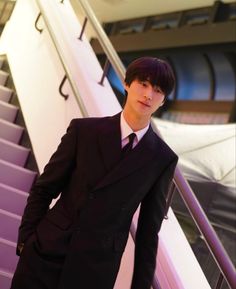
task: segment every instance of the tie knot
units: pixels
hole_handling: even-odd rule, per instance
[[[128,151],[129,153],[132,149],[134,140],[136,135],[135,133],[131,133],[128,137],[129,138],[129,142],[123,147],[122,151],[122,155],[123,157],[128,154]]]
[[[135,133],[131,133],[128,137],[129,138],[129,142],[133,143],[136,136],[136,134]]]

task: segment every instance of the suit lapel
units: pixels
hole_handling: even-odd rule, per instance
[[[119,162],[121,155],[121,140],[120,119],[120,113],[119,113],[109,119],[109,121],[103,126],[102,127],[98,137],[99,145],[103,161],[108,172]]]
[[[110,139],[101,138],[100,143],[106,165],[110,170],[106,176],[94,187],[93,191],[101,188],[117,181],[121,179],[142,167],[155,159],[158,153],[158,147],[159,139],[150,126],[147,132],[141,140],[133,150],[123,159],[121,159],[121,143],[120,126],[119,122],[119,134],[115,133],[115,129],[110,129],[106,136],[110,136]],[[114,135],[110,134],[113,130]],[[120,120],[120,114],[118,118]]]

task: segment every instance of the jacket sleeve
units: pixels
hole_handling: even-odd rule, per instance
[[[53,198],[57,198],[61,191],[66,184],[71,173],[75,165],[75,161],[77,138],[77,123],[75,119],[71,121],[66,133],[62,138],[61,141],[56,151],[52,156],[49,161],[47,165],[45,166],[44,171],[38,179],[33,186],[29,195],[25,209],[22,218],[21,224],[19,228],[18,240],[17,244],[17,254],[20,255],[23,245],[30,235],[34,232],[37,225],[42,218],[46,213]]]
[[[178,158],[176,158],[164,171],[142,201],[139,214],[138,223],[135,240],[135,256],[133,278],[132,277],[131,289],[150,289],[151,287],[154,275],[156,263],[156,258],[158,242],[158,233],[161,227],[164,216],[166,205],[166,197],[168,192],[169,186],[173,178],[174,173]]]

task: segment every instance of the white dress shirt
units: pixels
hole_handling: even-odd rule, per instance
[[[130,127],[126,121],[124,117],[123,113],[122,111],[120,119],[121,137],[121,147],[123,148],[129,141],[129,137],[128,137],[131,133],[135,133],[136,136],[133,143],[133,148],[135,147],[145,134],[146,133],[148,129],[150,124],[147,125],[147,126],[140,130],[134,132]]]

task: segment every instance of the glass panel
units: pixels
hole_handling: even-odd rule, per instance
[[[156,30],[161,29],[169,28],[173,28],[177,27],[178,23],[178,19],[176,18],[156,18],[151,20],[150,29]]]
[[[185,12],[185,24],[189,25],[193,25],[204,24],[208,22],[209,16],[209,11],[211,10],[202,8],[200,9],[195,10],[191,11],[191,10]]]
[[[133,33],[142,32],[144,27],[144,21],[142,18],[141,20],[135,21],[127,21],[121,22],[117,24],[117,33],[120,34],[126,34]]]
[[[220,274],[220,272],[215,261],[208,248],[203,237],[197,228],[191,216],[187,210],[183,201],[177,190],[173,199],[172,207],[179,222],[181,226],[200,265],[211,287],[211,288],[215,288]],[[212,223],[223,245],[228,252],[229,256],[233,259],[234,264],[236,264],[235,259],[235,250],[232,245],[236,242],[235,233],[231,233],[223,228],[219,228],[216,224]],[[204,202],[202,203],[204,210],[210,219],[207,207],[209,207],[211,203],[211,197],[207,192]],[[220,289],[230,289],[225,281]],[[201,192],[204,193],[204,191]],[[234,255],[234,257],[231,256]]]
[[[233,63],[231,64],[224,54],[219,52],[209,52],[208,55],[210,61],[214,72],[215,84],[215,92],[214,99],[217,100],[234,100],[236,94],[236,90],[235,75],[233,68]]]
[[[174,66],[174,71],[175,69],[177,79],[176,96],[178,100],[207,100],[210,98],[211,90],[211,77],[209,67],[207,62],[203,55],[197,53],[190,53],[170,55],[171,62]]]
[[[229,5],[230,9],[229,14],[229,18],[227,19],[232,20],[236,20],[236,4],[234,3],[235,4],[231,3],[233,4]]]
[[[203,24],[207,23],[208,21],[209,16],[208,13],[202,14],[198,13],[200,14],[191,15],[187,15],[187,17],[186,24],[190,25],[194,25]]]

